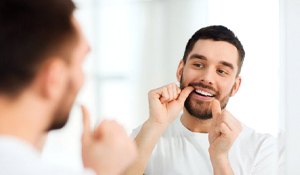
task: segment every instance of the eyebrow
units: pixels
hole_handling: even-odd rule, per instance
[[[234,70],[234,68],[233,64],[223,61],[220,62],[220,63],[225,66],[230,68],[230,69]]]
[[[197,54],[194,54],[190,56],[190,59],[196,59],[207,60],[207,58],[205,56]]]
[[[194,54],[190,56],[190,59],[196,59],[207,60],[207,58],[205,56],[197,54]],[[234,70],[234,68],[233,64],[230,63],[225,61],[220,61],[219,63],[225,66],[230,68],[230,69]]]

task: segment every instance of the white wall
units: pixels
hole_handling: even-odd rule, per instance
[[[286,135],[284,136],[286,141],[285,144],[287,156],[286,171],[286,175],[295,175],[300,174],[300,167],[299,169],[300,161],[300,101],[299,103],[300,97],[300,57],[299,55],[300,51],[300,0],[282,0],[283,7],[283,11],[282,15],[285,22],[285,52],[285,75],[283,85],[284,83],[286,97],[285,102]]]

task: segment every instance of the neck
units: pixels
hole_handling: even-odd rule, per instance
[[[184,126],[188,129],[193,132],[206,133],[208,133],[209,129],[211,125],[211,121],[213,120],[209,119],[203,120],[204,119],[199,119],[193,116],[184,108],[183,113],[181,117],[181,121]]]
[[[36,148],[36,149],[41,150],[42,146],[41,142],[45,139],[46,133],[45,128],[47,127],[46,123],[49,122],[46,116],[47,112],[46,105],[43,104],[39,98],[31,96],[27,95],[29,94],[24,94],[17,98],[12,100],[7,97],[0,96],[0,135],[10,136],[24,141],[30,144]]]

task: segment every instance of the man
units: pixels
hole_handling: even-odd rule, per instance
[[[81,31],[79,24],[73,16],[75,6],[71,0],[0,0],[0,7],[0,174],[11,175],[40,175],[97,174],[114,175],[121,174],[134,159],[136,155],[135,145],[126,134],[125,130],[114,121],[104,121],[92,132],[89,127],[89,116],[87,110],[82,106],[83,114],[82,156],[85,169],[81,172],[76,172],[59,167],[53,166],[41,160],[39,149],[45,135],[52,130],[62,128],[68,120],[69,113],[77,93],[83,83],[83,72],[81,67],[85,57],[89,50],[88,44]]]
[[[201,29],[196,32],[188,42],[185,51],[183,58],[180,62],[177,71],[177,79],[180,83],[180,88],[174,83],[153,90],[149,92],[149,101],[150,115],[148,120],[139,128],[133,132],[138,148],[139,155],[136,162],[132,167],[128,169],[127,174],[166,175],[212,175],[252,174],[257,175],[276,174],[276,143],[274,139],[267,135],[258,134],[249,128],[240,123],[226,108],[229,98],[235,95],[240,87],[241,81],[240,73],[245,54],[243,46],[233,32],[223,26],[210,26]],[[183,113],[179,118],[178,115],[183,107]]]

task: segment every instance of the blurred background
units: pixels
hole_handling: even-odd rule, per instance
[[[96,126],[102,119],[115,119],[124,126],[128,133],[148,118],[148,105],[147,95],[148,91],[172,82],[176,82],[176,70],[179,62],[182,57],[186,43],[196,30],[209,25],[225,25],[235,33],[243,44],[246,54],[241,74],[242,82],[239,92],[230,100],[228,108],[240,121],[259,132],[268,133],[280,138],[283,144],[280,150],[285,148],[287,152],[287,174],[298,174],[293,155],[297,150],[300,141],[295,141],[294,136],[300,136],[297,132],[300,114],[297,105],[298,101],[297,92],[300,87],[297,77],[300,63],[297,59],[297,42],[300,38],[299,34],[300,0],[229,0],[225,1],[219,0],[74,0],[78,8],[75,15],[81,24],[84,32],[88,39],[92,49],[84,66],[86,74],[86,82],[80,93],[72,111],[70,119],[66,127],[59,131],[54,131],[49,135],[44,152],[44,159],[77,169],[82,168],[80,151],[81,117],[79,103],[86,104],[90,111],[92,119],[92,126]]]

